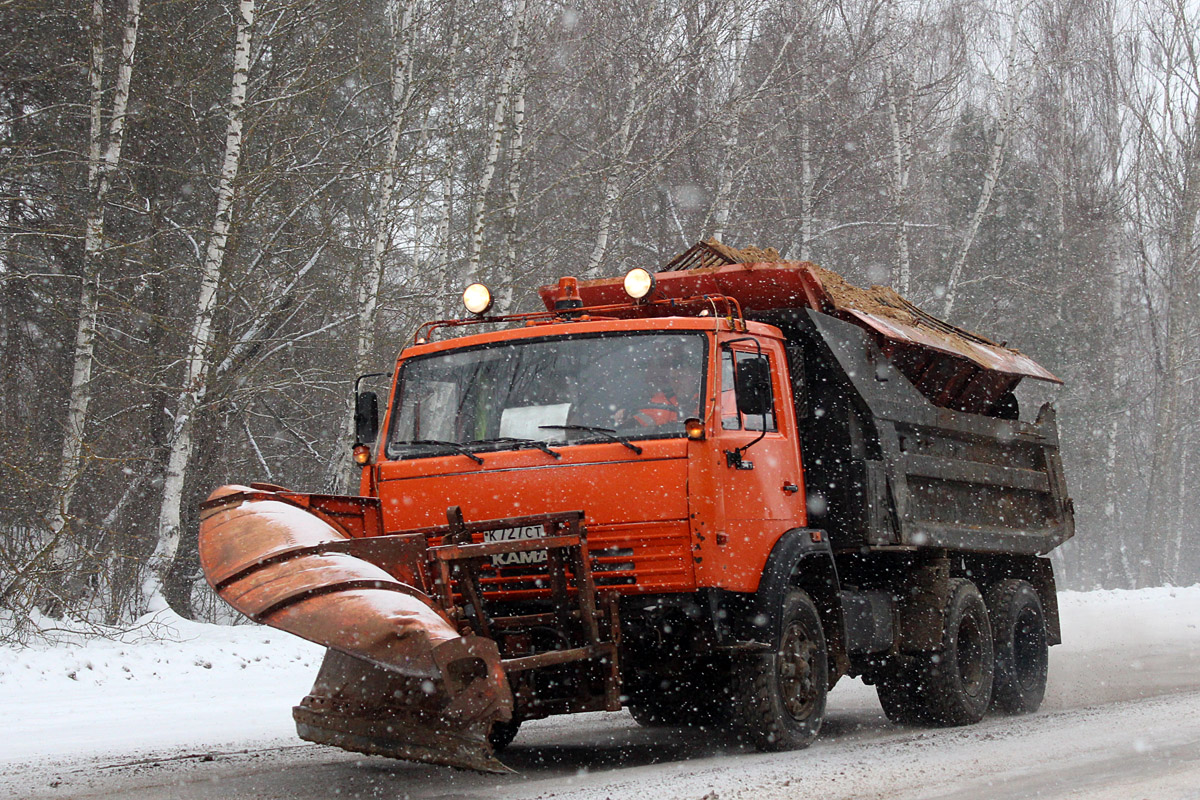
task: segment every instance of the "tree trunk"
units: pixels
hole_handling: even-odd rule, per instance
[[[244,118],[256,0],[239,0],[233,72],[229,101],[223,161],[217,188],[217,203],[201,273],[201,281],[191,330],[182,391],[178,397],[173,425],[168,441],[169,453],[157,526],[156,544],[147,564],[141,590],[143,610],[150,613],[167,608],[163,592],[164,583],[179,546],[182,496],[192,450],[195,415],[205,396],[213,335],[212,324],[231,221],[235,182],[240,164]]]
[[[893,66],[889,61],[885,73],[889,119],[892,142],[892,192],[897,220],[896,231],[896,268],[892,280],[898,292],[903,295],[908,295],[911,287],[911,268],[907,225],[908,219],[908,190],[912,153],[913,119],[914,103],[912,80],[906,80],[905,102],[903,113]]]
[[[521,171],[524,157],[525,103],[524,69],[522,65],[518,70],[512,103],[512,127],[509,144],[510,153],[507,186],[508,197],[505,218],[505,255],[504,268],[516,272],[520,254],[518,243],[518,212],[522,186]],[[516,274],[509,274],[506,278],[499,307],[505,312],[513,312],[514,283],[517,279]]]
[[[393,202],[399,156],[399,143],[412,98],[411,20],[413,8],[412,0],[405,0],[399,4],[392,4],[388,14],[393,50],[391,85],[391,100],[392,106],[388,141],[381,168],[381,175],[372,224],[372,246],[365,272],[357,287],[357,332],[353,376],[368,372],[375,345],[378,299],[384,272],[386,251],[391,238]],[[351,449],[348,445],[354,438],[354,415],[352,407],[345,416],[344,435],[331,460],[326,482],[330,492],[337,494],[345,492],[351,477],[352,466]]]
[[[526,0],[517,0],[513,14],[512,29],[505,57],[505,64],[501,75],[493,110],[488,151],[484,163],[471,213],[471,228],[468,259],[461,279],[464,285],[477,277],[482,250],[484,231],[484,219],[487,196],[490,190],[505,132],[504,121],[513,84],[514,75],[523,43],[523,30],[527,5]]]
[[[1007,81],[1000,105],[1000,115],[998,120],[987,167],[984,174],[978,202],[967,227],[957,257],[946,284],[942,317],[948,320],[957,298],[958,285],[973,243],[991,202],[998,181],[1007,143],[1014,125],[1021,92],[1019,88],[1021,82],[1016,61],[1020,26],[1019,8],[1014,18],[1007,61],[1008,67]]]
[[[716,193],[713,204],[713,226],[712,237],[723,242],[731,214],[735,167],[740,136],[740,125],[742,114],[741,92],[745,53],[747,46],[739,30],[735,35],[732,71],[724,121],[722,127],[722,158]]]
[[[604,191],[600,214],[597,222],[596,233],[585,274],[587,278],[595,278],[600,276],[600,269],[607,251],[611,232],[612,220],[626,174],[626,160],[631,150],[633,141],[632,132],[633,121],[640,101],[639,89],[642,81],[641,70],[635,75],[630,87],[625,111],[617,137],[617,146],[611,164],[605,175]]]
[[[507,183],[508,200],[506,210],[506,242],[505,257],[507,265],[514,266],[519,256],[517,239],[518,229],[518,212],[522,187],[521,172],[525,154],[524,144],[525,126],[525,88],[524,84],[525,72],[522,64],[518,69],[512,104],[512,128],[509,145],[510,156]]]
[[[106,200],[111,178],[119,162],[123,144],[134,57],[140,23],[140,0],[129,0],[122,41],[121,58],[116,75],[106,143],[103,121],[104,13],[102,0],[94,0],[91,19],[92,41],[89,80],[91,91],[88,178],[89,199],[85,227],[79,312],[74,349],[71,385],[57,480],[54,485],[46,519],[52,543],[51,561],[55,570],[61,569],[68,556],[68,539],[63,534],[73,496],[83,468],[83,447],[88,409],[92,395],[91,381],[98,311]]]

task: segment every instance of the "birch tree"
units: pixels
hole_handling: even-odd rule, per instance
[[[226,114],[227,123],[222,164],[217,183],[217,201],[201,270],[200,283],[184,366],[183,388],[177,399],[168,445],[168,458],[157,525],[156,545],[148,561],[141,591],[144,610],[151,612],[166,609],[162,583],[177,553],[181,532],[181,501],[192,449],[196,413],[205,397],[213,343],[213,318],[232,219],[235,183],[239,170],[256,6],[255,0],[238,0],[232,79]]]
[[[914,87],[909,76],[897,77],[895,67],[889,62],[885,69],[885,85],[892,150],[891,169],[891,188],[897,216],[895,239],[896,243],[896,268],[893,277],[894,286],[903,295],[909,294],[911,286],[911,265],[908,234],[908,209],[909,183],[913,156],[914,102]]]
[[[704,17],[702,27],[689,37],[682,37],[679,30],[682,10],[650,0],[636,7],[632,35],[620,37],[616,51],[629,73],[613,68],[609,76],[611,93],[605,96],[606,106],[617,110],[616,121],[616,129],[593,147],[600,163],[594,171],[601,177],[595,222],[590,228],[590,251],[584,268],[586,277],[599,277],[609,249],[617,220],[618,201],[638,183],[659,174],[676,150],[685,146],[696,136],[696,129],[678,132],[674,141],[655,141],[646,143],[649,149],[640,163],[633,155],[643,135],[652,124],[660,102],[674,84],[694,80],[699,72],[697,59],[710,51],[719,15],[711,14]],[[612,24],[606,20],[599,25]]]
[[[471,225],[468,256],[460,282],[465,286],[477,274],[483,245],[487,196],[491,189],[502,144],[505,138],[505,120],[510,112],[510,102],[516,74],[522,59],[522,51],[524,47],[523,32],[527,8],[527,0],[517,0],[514,8],[510,34],[495,98],[488,140],[488,147],[471,211]]]
[[[92,396],[92,375],[98,313],[106,203],[110,183],[120,161],[126,126],[126,117],[141,14],[140,0],[129,0],[123,28],[120,60],[116,70],[106,131],[104,107],[105,16],[103,0],[93,0],[91,14],[91,48],[89,66],[90,104],[90,126],[88,156],[88,208],[85,225],[80,296],[71,381],[58,476],[52,491],[47,517],[51,551],[50,559],[55,569],[61,569],[69,551],[68,540],[63,534],[72,501],[83,466],[83,451],[89,404]]]
[[[761,12],[756,3],[745,7],[734,2],[731,9],[733,19],[729,58],[723,59],[728,65],[728,99],[722,114],[722,158],[718,181],[713,203],[713,237],[723,240],[732,212],[735,180],[738,172],[737,165],[742,155],[741,129],[742,119],[748,108],[761,98],[775,79],[777,72],[790,52],[790,48],[799,28],[807,23],[803,11],[777,48],[770,66],[758,79],[756,84],[749,88],[744,85],[744,74],[749,50],[757,38]],[[801,112],[801,124],[805,132],[809,131],[807,115]],[[807,153],[809,148],[807,144],[801,147]]]
[[[1006,76],[998,102],[998,115],[994,125],[993,138],[982,180],[977,203],[964,232],[952,267],[946,281],[942,317],[949,318],[957,299],[959,284],[977,234],[991,204],[1000,176],[1006,149],[1018,119],[1018,113],[1033,71],[1019,61],[1022,33],[1021,18],[1025,6],[1018,2],[1013,11],[1006,61]]]
[[[357,287],[357,332],[353,376],[367,373],[375,350],[378,298],[384,275],[385,257],[394,226],[394,195],[400,158],[400,141],[413,97],[412,32],[412,19],[415,0],[392,0],[388,5],[386,16],[392,47],[390,90],[390,113],[387,142],[379,169],[379,180],[372,220],[372,239],[367,264]],[[354,437],[354,414],[346,414],[345,437],[336,448],[326,483],[331,492],[338,493],[345,491],[351,468],[351,450],[347,445]]]
[[[1162,287],[1159,373],[1156,387],[1145,520],[1145,543],[1140,578],[1143,586],[1177,581],[1178,554],[1183,549],[1185,532],[1180,482],[1187,475],[1186,444],[1195,426],[1189,406],[1200,356],[1199,301],[1200,279],[1200,44],[1194,10],[1181,0],[1164,0],[1147,6],[1145,60],[1130,91],[1138,124],[1139,159],[1145,173],[1146,217],[1141,222],[1142,249],[1160,277]]]

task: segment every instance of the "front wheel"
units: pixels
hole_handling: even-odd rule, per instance
[[[521,720],[514,717],[508,721],[497,720],[493,723],[488,736],[489,743],[495,753],[499,753],[508,747],[519,731]]]
[[[818,612],[810,596],[802,590],[792,590],[785,598],[782,606],[779,635],[774,652],[746,654],[735,664],[733,680],[733,698],[736,710],[735,719],[740,733],[761,751],[793,750],[807,747],[817,736],[823,720],[829,683],[826,645]]]

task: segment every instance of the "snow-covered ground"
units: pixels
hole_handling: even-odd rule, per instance
[[[180,748],[250,747],[296,739],[290,708],[311,688],[324,648],[278,630],[255,625],[220,626],[196,623],[171,615],[162,614],[119,639],[67,640],[58,645],[0,649],[0,708],[4,709],[3,736],[0,740],[0,772],[8,774],[23,762],[111,756],[135,757]]]
[[[1042,712],[1027,718],[991,718],[975,727],[942,732],[900,728],[883,723],[872,690],[856,681],[843,681],[831,696],[826,736],[807,752],[804,771],[796,773],[796,754],[762,755],[714,744],[698,734],[641,730],[624,714],[552,719],[526,725],[506,758],[526,776],[512,781],[355,756],[298,742],[289,711],[310,686],[322,654],[319,647],[274,630],[248,625],[222,627],[160,617],[153,638],[146,629],[118,640],[68,640],[58,645],[0,649],[0,796],[75,796],[70,778],[126,764],[190,759],[201,772],[213,755],[260,754],[287,763],[286,751],[329,765],[406,776],[405,793],[447,774],[459,776],[449,787],[427,786],[428,796],[445,793],[487,796],[624,797],[645,791],[653,797],[799,797],[818,785],[822,796],[888,797],[958,796],[949,791],[987,774],[988,753],[1007,748],[1002,758],[1033,763],[1049,757],[1080,764],[1069,771],[1080,780],[1096,775],[1094,760],[1163,758],[1157,784],[1138,783],[1137,796],[1200,800],[1200,639],[1200,587],[1060,594],[1064,644],[1052,650],[1051,689]],[[1099,797],[1099,792],[1011,794],[1025,772],[1006,776],[1010,796]],[[572,751],[572,736],[587,747]],[[895,775],[909,775],[910,787]]]

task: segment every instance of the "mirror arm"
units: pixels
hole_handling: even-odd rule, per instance
[[[359,376],[355,379],[354,386],[354,395],[357,396],[360,392],[360,383],[365,379],[376,377],[391,377],[393,373],[387,372],[377,372],[373,373],[366,373]]]

